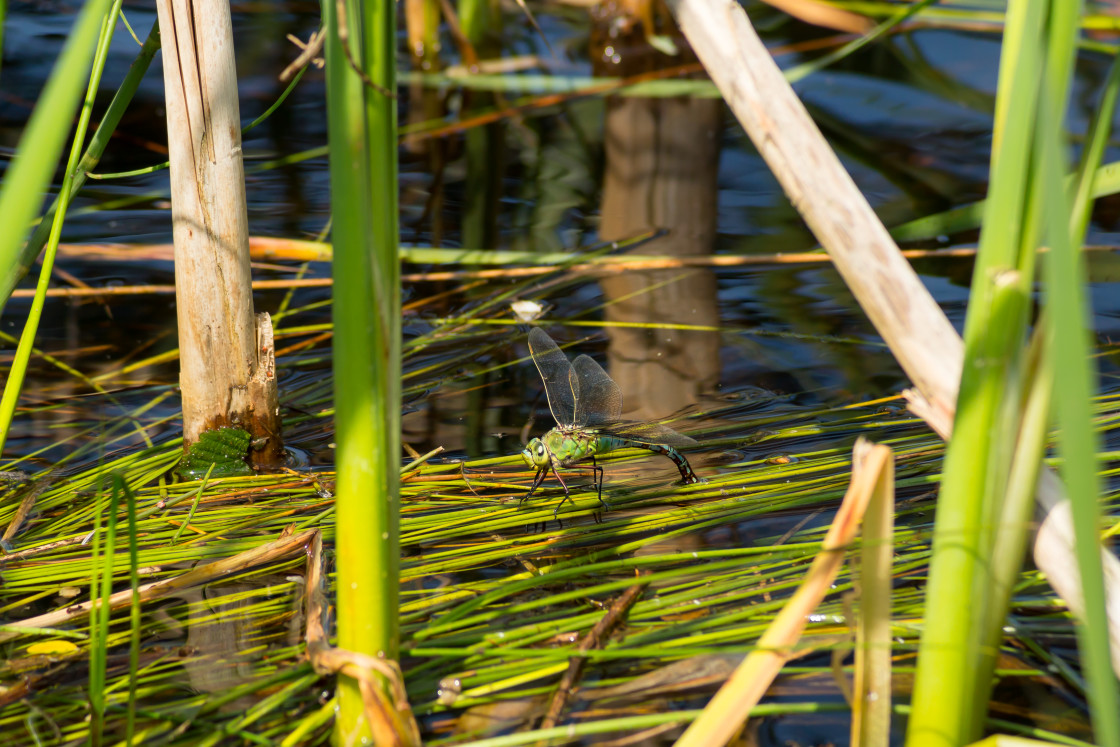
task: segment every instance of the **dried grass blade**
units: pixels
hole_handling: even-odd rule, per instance
[[[138,589],[140,602],[145,602],[160,598],[175,592],[213,580],[248,567],[265,563],[290,555],[309,542],[317,530],[308,530],[299,534],[282,536],[278,539],[226,559],[200,566],[179,576],[144,585]],[[17,638],[24,634],[22,628],[47,628],[69,623],[84,616],[100,604],[86,602],[8,625],[5,631],[0,632],[0,642]],[[134,589],[126,589],[111,595],[108,599],[108,605],[111,610],[122,609],[132,604]]]
[[[727,744],[740,728],[787,660],[806,625],[808,616],[830,590],[830,585],[839,573],[846,547],[854,539],[856,530],[879,481],[890,476],[891,450],[883,445],[868,446],[862,438],[857,442],[853,463],[862,463],[862,469],[854,470],[851,484],[822,544],[822,550],[816,557],[800,586],[758,641],[757,649],[748,656],[713,698],[700,716],[676,743],[677,747],[704,747]],[[865,449],[866,455],[860,460],[860,451]]]
[[[592,629],[580,642],[577,649],[579,654],[594,648],[600,647],[613,630],[622,620],[628,611],[637,601],[649,582],[642,582],[629,587],[611,606],[606,614],[594,625]],[[557,724],[575,685],[581,678],[586,659],[577,655],[570,658],[568,669],[563,676],[554,694],[540,728],[545,729],[552,728]]]
[[[860,564],[860,601],[857,631],[851,745],[889,745],[891,706],[891,613],[893,576],[894,486],[894,465],[892,460],[887,460],[875,485],[863,524]]]

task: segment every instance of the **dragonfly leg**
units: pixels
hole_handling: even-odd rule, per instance
[[[568,487],[556,469],[555,463],[552,467],[553,474],[560,483],[566,496],[561,500],[554,511],[554,518],[558,520],[558,513],[565,501],[570,503],[574,506],[574,501],[572,501]]]
[[[518,508],[522,506],[540,486],[547,475],[548,468],[546,467],[539,470],[530,489],[519,501]]]
[[[604,502],[602,495],[604,476],[604,468],[596,462],[593,455],[591,459],[592,469],[595,474],[596,485],[597,489],[597,496],[599,503],[603,509],[609,510],[609,506]]]

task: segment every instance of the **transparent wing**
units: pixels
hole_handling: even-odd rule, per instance
[[[559,425],[575,425],[575,413],[576,403],[579,397],[578,379],[573,372],[572,365],[554,341],[540,327],[534,327],[529,334],[528,343],[533,360],[542,378],[552,414]]]
[[[576,425],[595,425],[614,422],[620,418],[622,410],[622,395],[619,387],[598,363],[586,355],[580,355],[574,360],[571,373],[578,383],[574,388],[578,395],[576,399],[574,416]]]
[[[646,444],[671,446],[678,448],[687,448],[699,445],[695,439],[680,433],[667,426],[655,423],[633,422],[620,422],[602,426],[596,429],[603,433]]]

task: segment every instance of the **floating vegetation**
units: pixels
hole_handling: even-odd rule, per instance
[[[242,429],[226,427],[204,432],[197,441],[190,446],[180,465],[180,474],[186,479],[191,480],[206,477],[223,477],[244,476],[253,474],[253,470],[245,461],[250,446],[251,438],[250,434]]]
[[[861,434],[891,446],[896,457],[898,502],[892,617],[896,651],[914,650],[921,621],[921,591],[929,549],[933,501],[943,450],[941,442],[893,400],[826,408],[756,389],[688,416],[689,431],[701,434],[707,449],[699,458],[707,483],[674,486],[642,449],[620,448],[600,460],[609,475],[609,511],[595,524],[596,486],[572,484],[567,526],[529,533],[526,525],[548,521],[565,497],[557,491],[518,509],[533,480],[519,456],[414,460],[402,474],[401,567],[402,664],[410,702],[429,743],[529,725],[546,716],[550,699],[577,648],[584,667],[563,716],[577,734],[681,725],[719,682],[709,663],[746,654],[806,572],[849,480],[851,443]],[[108,510],[114,474],[136,496],[136,557],[119,548],[109,559],[114,597],[127,598],[132,568],[141,588],[135,698],[137,738],[188,744],[231,738],[293,744],[326,742],[331,727],[333,679],[315,674],[304,655],[306,532],[321,531],[328,553],[333,535],[332,471],[315,465],[277,474],[161,483],[182,453],[177,439],[147,447],[127,446],[108,460],[91,453],[41,492],[4,561],[0,601],[4,622],[0,725],[11,744],[31,744],[37,739],[83,740],[88,736],[85,670],[92,646],[78,602],[87,599],[91,579],[90,532]],[[406,391],[429,392],[427,401],[471,389],[517,358],[463,372],[460,350],[515,351],[523,338],[513,326],[434,327],[406,344]],[[1069,618],[1038,574],[1027,572],[1017,592],[1015,640],[1022,649],[999,665],[1005,681],[1033,682],[1051,665],[1070,673],[1075,664],[1057,643],[1073,641]],[[853,645],[849,597],[856,589],[847,568],[805,632],[798,658],[778,684],[833,678],[832,656],[844,657]],[[322,406],[322,385],[300,384],[299,368],[327,351],[312,346],[285,365],[296,386],[284,390],[292,447],[311,450],[331,435],[331,416]],[[106,635],[105,733],[120,738],[128,689],[129,605],[113,603]],[[578,644],[636,582],[624,621],[592,648]],[[0,520],[9,522],[42,473],[4,494]],[[1114,430],[1115,394],[1097,399],[1101,427]],[[806,713],[803,703],[761,705],[757,714]],[[124,420],[159,429],[158,413]],[[37,615],[67,613],[33,625]]]

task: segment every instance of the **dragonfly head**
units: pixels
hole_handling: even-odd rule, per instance
[[[538,469],[542,469],[550,464],[550,459],[548,450],[542,440],[538,438],[533,438],[522,452],[522,457],[528,465]]]

